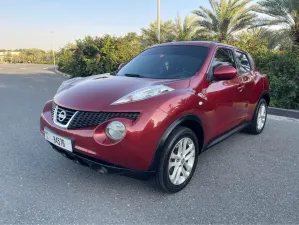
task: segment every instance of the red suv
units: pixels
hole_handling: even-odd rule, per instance
[[[174,42],[154,46],[145,50],[125,65],[121,66],[115,73],[90,76],[85,78],[74,78],[63,82],[54,98],[46,103],[40,118],[40,129],[54,149],[71,159],[96,169],[101,172],[114,172],[139,175],[154,175],[155,180],[162,189],[168,192],[176,192],[184,188],[191,179],[195,170],[199,154],[206,149],[238,131],[245,130],[253,134],[258,134],[262,132],[266,122],[268,105],[270,100],[268,78],[258,72],[250,55],[243,51],[234,47],[220,43],[208,42]]]

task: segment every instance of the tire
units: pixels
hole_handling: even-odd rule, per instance
[[[177,192],[185,188],[190,181],[195,171],[198,159],[199,151],[199,147],[197,137],[191,129],[181,126],[174,129],[174,130],[168,138],[166,142],[162,153],[161,154],[160,162],[157,169],[154,177],[156,184],[166,192],[173,193]],[[187,149],[187,150],[181,152],[184,154],[180,154],[179,150],[179,146],[181,146],[181,149]],[[184,143],[186,143],[186,147],[184,148]],[[193,143],[194,148],[195,149],[191,148]],[[192,152],[193,153],[188,153],[188,150]]]
[[[250,133],[256,135],[261,134],[264,129],[266,124],[267,118],[268,106],[266,100],[263,98],[262,98],[257,105],[253,118],[250,125],[249,125],[245,131],[248,133]],[[265,115],[261,117],[259,117],[259,113],[261,113],[262,107],[264,107],[265,113]],[[264,119],[263,124],[261,127],[259,124],[259,119]]]

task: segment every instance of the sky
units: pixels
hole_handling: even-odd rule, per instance
[[[140,28],[146,28],[150,22],[156,21],[157,15],[157,0],[0,0],[0,49],[37,48],[48,50],[52,48],[52,42],[54,39],[54,48],[58,49],[69,42],[73,42],[77,39],[82,38],[87,35],[96,36],[100,36],[106,33],[117,36],[124,35],[128,32],[135,32],[140,33]],[[168,20],[174,20],[178,13],[183,17],[188,14],[194,9],[198,9],[200,5],[208,7],[209,5],[207,0],[161,0],[161,18],[163,21]]]

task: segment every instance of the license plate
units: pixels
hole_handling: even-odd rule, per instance
[[[56,134],[45,128],[44,131],[45,135],[45,139],[51,143],[65,150],[72,152],[73,150],[72,145],[72,141],[69,139]]]

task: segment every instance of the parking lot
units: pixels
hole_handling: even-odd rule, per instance
[[[275,116],[269,116],[264,133],[258,136],[238,133],[200,155],[196,172],[190,184],[182,191],[174,195],[162,193],[149,181],[145,182],[122,176],[101,174],[66,159],[54,151],[44,139],[39,130],[39,116],[45,102],[52,98],[60,84],[66,78],[53,72],[53,67],[46,65],[0,65],[0,219],[0,224],[59,223],[134,224],[165,224],[232,223],[298,223],[299,219],[299,121]]]

